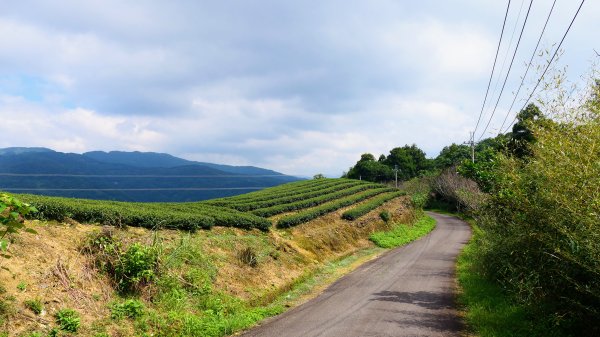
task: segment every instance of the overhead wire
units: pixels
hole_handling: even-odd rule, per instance
[[[482,139],[490,125],[498,106],[504,90],[512,68],[520,43],[522,39],[523,33],[526,26],[531,9],[534,0],[530,0],[530,2],[523,24],[514,51],[510,64],[508,69],[500,92],[496,103],[488,121],[482,133],[478,140],[478,141]]]
[[[535,91],[543,79],[546,73],[559,51],[575,20],[580,12],[580,11],[585,1],[586,0],[582,0],[575,14],[563,36],[554,53],[550,60],[548,61],[544,70],[541,76],[538,80],[535,86],[531,92],[528,98],[523,105],[522,110],[526,107],[528,103],[534,95]],[[518,114],[516,115],[512,122],[508,125],[504,133],[506,133],[511,126],[516,122]]]
[[[489,92],[498,57],[501,44],[506,23],[510,7],[511,1],[512,0],[508,0],[508,2],[504,19],[500,36],[492,69],[488,83],[485,96],[479,116],[475,127],[474,132],[476,131],[479,125],[485,106]]]
[[[557,0],[554,0],[546,20],[537,42],[530,59],[517,91],[514,96],[514,98],[509,108],[501,126],[499,129],[499,134],[503,128],[512,109],[521,90],[529,70],[532,64],[538,48],[542,38],[545,32],[547,25],[552,14]]]

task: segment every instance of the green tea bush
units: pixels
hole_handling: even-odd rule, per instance
[[[351,205],[383,193],[393,191],[393,189],[387,188],[374,188],[342,198],[334,200],[318,206],[283,217],[278,221],[277,226],[281,228],[286,228],[295,226],[312,220],[320,216]]]
[[[406,194],[405,192],[400,192],[396,191],[396,192],[385,193],[372,199],[365,203],[351,209],[347,211],[342,214],[342,218],[348,220],[355,220],[368,213],[372,210],[395,198],[402,196]]]
[[[375,184],[369,183],[367,184],[362,184],[338,191],[320,195],[315,197],[285,204],[279,204],[270,207],[253,210],[252,213],[262,217],[267,217],[291,211],[317,206],[333,200],[339,199],[346,196],[350,196],[362,191],[380,188],[383,186],[379,184]]]

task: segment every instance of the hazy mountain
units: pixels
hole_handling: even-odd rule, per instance
[[[176,157],[166,153],[144,152],[136,152],[113,151],[108,152],[98,151],[93,151],[82,154],[85,156],[102,162],[109,163],[122,164],[140,167],[163,167],[168,168],[189,165],[200,165],[226,172],[231,173],[253,175],[277,175],[282,173],[252,166],[235,166],[202,162],[191,161]]]
[[[239,194],[292,181],[299,179],[273,171],[254,167],[238,167],[189,161],[166,154],[158,153],[123,152],[89,152],[84,154],[64,153],[42,148],[9,148],[0,150],[0,190],[18,193],[29,193],[84,198],[132,201],[194,201]]]

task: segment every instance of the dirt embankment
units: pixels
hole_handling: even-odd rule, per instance
[[[408,198],[399,198],[387,203],[360,219],[352,222],[340,219],[343,209],[297,227],[285,230],[273,229],[269,232],[247,231],[230,228],[215,228],[190,234],[169,230],[154,232],[139,228],[114,229],[114,235],[126,245],[136,242],[151,245],[159,241],[169,249],[176,246],[186,234],[188,242],[199,247],[217,271],[212,283],[212,291],[223,292],[254,304],[266,304],[288,289],[300,278],[311,273],[325,264],[372,245],[368,239],[370,233],[388,228],[388,224],[379,219],[379,213],[383,208],[391,212],[394,221],[409,222],[414,215],[407,206]],[[30,225],[37,230],[38,235],[23,233],[14,237],[10,249],[12,259],[0,258],[0,337],[4,331],[10,336],[24,335],[33,331],[46,331],[56,325],[54,315],[59,309],[72,308],[81,314],[81,326],[80,335],[94,335],[93,331],[102,330],[113,336],[126,336],[134,330],[130,322],[111,320],[110,303],[123,299],[116,292],[108,276],[96,269],[89,255],[81,254],[81,248],[93,234],[101,231],[101,226],[75,223],[34,222]],[[43,311],[37,316],[25,303],[37,300],[43,304]],[[251,265],[242,261],[240,252],[251,249],[256,263]],[[143,292],[141,298],[147,306],[152,306],[152,291]]]

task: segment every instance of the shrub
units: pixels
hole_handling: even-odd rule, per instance
[[[600,244],[600,153],[597,148],[600,143],[600,111],[597,107],[590,110],[580,110],[579,114],[561,116],[561,122],[534,128],[536,140],[530,147],[531,157],[526,159],[507,157],[501,158],[496,173],[498,177],[497,191],[492,195],[488,206],[482,210],[481,225],[485,235],[481,246],[485,253],[481,263],[487,276],[498,281],[521,301],[534,306],[547,315],[555,326],[562,327],[574,335],[585,336],[599,335],[600,323],[597,319],[600,315]]]
[[[258,263],[257,255],[255,251],[252,247],[247,247],[238,252],[238,259],[242,264],[247,265],[253,267],[257,267]]]
[[[121,303],[114,303],[111,307],[111,318],[114,319],[119,320],[125,317],[130,318],[137,318],[143,316],[144,307],[143,303],[138,300],[133,299],[129,299]]]
[[[24,302],[25,306],[31,310],[34,314],[38,315],[42,313],[43,309],[43,304],[41,300],[39,299],[36,299],[32,300],[27,300]]]
[[[485,199],[485,194],[480,191],[477,183],[469,179],[463,177],[457,173],[455,168],[453,167],[443,171],[441,174],[432,180],[432,189],[437,199],[448,203],[455,210],[460,212],[471,213],[479,208],[483,203]]]
[[[115,264],[114,273],[115,280],[117,281],[117,288],[121,291],[125,292],[136,291],[142,286],[153,280],[155,276],[155,271],[158,262],[156,250],[152,247],[148,247],[138,243],[134,243],[123,253],[119,254],[117,263]]]
[[[389,212],[386,210],[382,210],[379,215],[382,220],[387,223],[388,222],[391,220],[391,216]]]
[[[74,333],[76,332],[80,326],[80,319],[79,315],[75,310],[71,309],[62,309],[55,314],[56,322],[59,326],[61,330]]]
[[[144,286],[154,279],[156,270],[158,266],[158,253],[155,247],[144,246],[140,243],[133,243],[125,250],[121,242],[114,237],[112,231],[108,228],[104,228],[101,232],[97,233],[91,234],[88,240],[80,249],[82,253],[92,256],[95,267],[106,273],[114,280],[116,289],[124,293],[133,292],[137,292],[140,288]]]
[[[22,230],[30,233],[37,234],[34,230],[25,226],[24,221],[24,217],[37,211],[35,207],[33,207],[26,203],[24,203],[10,195],[3,193],[0,196],[0,251],[6,251],[8,248],[8,241],[5,239],[6,235],[17,233]]]

